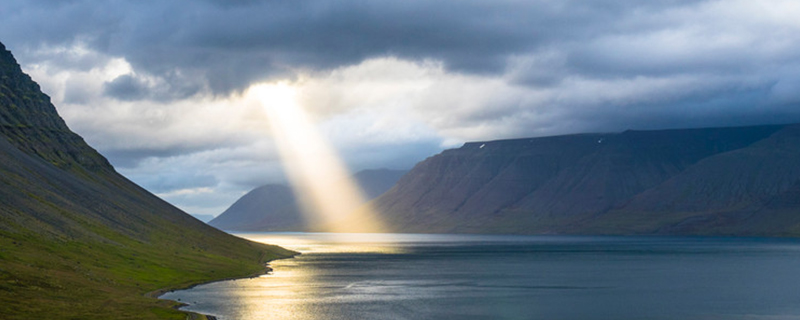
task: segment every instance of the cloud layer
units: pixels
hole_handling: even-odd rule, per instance
[[[453,1],[322,1],[188,1],[49,1],[7,0],[0,9],[0,38],[51,97],[70,126],[105,154],[124,174],[191,212],[216,214],[246,190],[268,180],[282,179],[264,111],[242,104],[242,94],[254,83],[283,81],[301,89],[303,104],[316,118],[321,129],[355,169],[379,166],[406,167],[441,149],[465,141],[597,131],[800,122],[800,4],[795,1],[606,0],[594,1]]]

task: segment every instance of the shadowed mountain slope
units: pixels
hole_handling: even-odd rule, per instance
[[[23,73],[11,54],[0,43],[0,319],[184,319],[186,315],[171,308],[173,303],[146,297],[145,293],[158,289],[229,277],[243,276],[261,271],[266,260],[292,255],[289,251],[236,238],[204,224],[158,198],[118,174],[105,158],[85,143],[83,139],[68,128],[39,86]]]
[[[239,199],[224,212],[208,223],[223,230],[242,231],[309,231],[315,229],[304,218],[298,199],[293,190],[289,186],[272,184],[259,187],[249,192]],[[352,177],[364,194],[365,200],[370,200],[382,194],[394,186],[401,176],[407,172],[403,170],[376,169],[359,171]]]
[[[706,158],[661,184],[638,195],[608,213],[606,219],[621,227],[639,232],[754,235],[795,235],[800,233],[800,148],[800,124],[786,127],[767,138],[745,148],[719,154]],[[648,220],[648,223],[636,223],[623,217],[635,215]]]
[[[304,219],[293,190],[286,185],[272,184],[259,187],[245,194],[221,214],[208,223],[223,230],[244,231],[301,231],[306,229]]]
[[[607,134],[589,134],[468,143],[459,149],[447,150],[420,163],[398,182],[397,186],[372,203],[396,231],[411,232],[644,234],[648,233],[780,235],[795,232],[788,225],[800,223],[800,208],[793,201],[800,178],[796,173],[800,164],[800,141],[796,140],[797,125],[773,125],[766,126],[647,131],[631,131]],[[724,212],[737,212],[735,221],[729,214],[724,221],[710,219]],[[782,209],[764,209],[771,205]]]

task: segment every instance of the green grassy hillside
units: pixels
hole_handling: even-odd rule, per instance
[[[263,272],[265,261],[290,256],[294,253],[278,247],[254,243],[229,235],[210,227],[154,196],[117,173],[105,158],[85,143],[81,137],[72,132],[58,115],[50,100],[28,76],[23,73],[11,54],[0,43],[0,319],[184,319],[187,315],[174,309],[175,303],[154,299],[152,291],[226,278],[246,276]]]

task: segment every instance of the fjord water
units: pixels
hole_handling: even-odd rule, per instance
[[[509,236],[460,235],[260,233],[238,235],[253,240],[277,244],[304,253],[296,258],[272,262],[274,273],[256,278],[217,282],[167,294],[161,297],[190,304],[184,309],[217,316],[222,319],[800,319],[800,241],[791,239],[638,237]]]

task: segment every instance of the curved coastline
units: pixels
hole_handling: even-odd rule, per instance
[[[205,281],[180,284],[163,288],[148,292],[144,294],[145,297],[174,302],[173,308],[187,314],[189,320],[217,320],[216,316],[207,315],[179,309],[185,306],[188,306],[188,304],[178,301],[166,299],[161,299],[160,296],[173,291],[190,289],[200,285],[224,281],[254,278],[267,274],[268,274],[274,270],[269,265],[270,262],[277,260],[294,258],[302,253],[293,251],[293,254],[289,256],[272,259],[264,262],[264,267],[261,271],[247,275],[238,277],[230,277]]]

